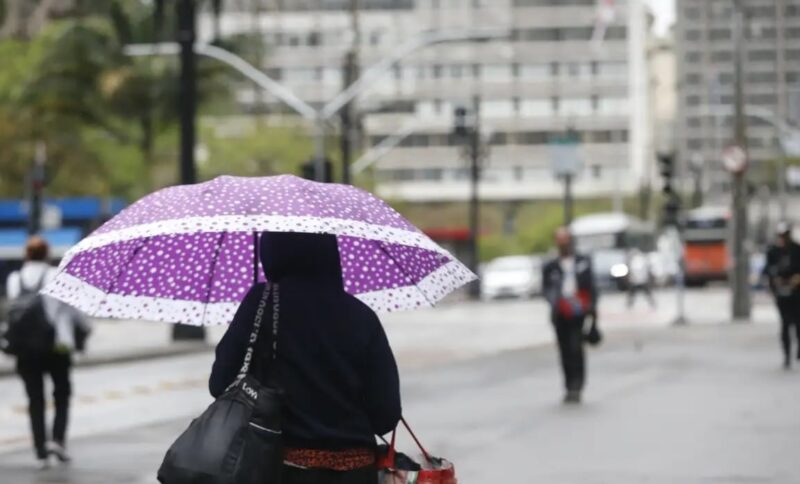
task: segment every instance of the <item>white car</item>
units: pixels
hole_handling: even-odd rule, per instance
[[[484,266],[481,281],[481,294],[484,299],[513,298],[528,298],[541,293],[542,287],[541,273],[542,258],[537,256],[526,256],[522,255],[501,257],[493,260]]]

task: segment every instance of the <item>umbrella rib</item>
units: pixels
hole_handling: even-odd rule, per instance
[[[398,261],[387,251],[382,242],[376,241],[371,241],[376,244],[377,244],[379,249],[390,259],[395,262],[395,265],[402,274],[410,280],[414,281],[409,274],[405,270],[402,264]],[[434,306],[435,302],[431,300],[425,292],[414,282],[412,282],[414,288],[416,288],[423,296],[427,302],[430,306]]]
[[[222,231],[218,239],[217,249],[212,260],[208,282],[208,290],[206,295],[203,316],[201,322],[201,326],[205,322],[208,309],[210,302],[211,293],[213,290],[213,280],[215,271],[227,232]]]
[[[126,264],[121,264],[118,272],[115,278],[112,279],[112,283],[110,284],[108,290],[104,292],[106,296],[103,301],[107,300],[107,297],[111,294],[113,290],[118,284],[123,274],[125,269],[129,266],[131,262],[138,254],[150,237],[145,237],[139,240],[139,244],[130,252],[132,252],[130,256],[125,263]],[[97,304],[101,306],[102,301]]]

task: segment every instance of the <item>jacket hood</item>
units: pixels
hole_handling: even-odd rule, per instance
[[[327,276],[336,279],[341,285],[342,275],[340,257],[336,236],[328,234],[318,234],[283,232],[263,232],[260,237],[260,258],[265,275],[268,280],[277,281],[287,276]]]

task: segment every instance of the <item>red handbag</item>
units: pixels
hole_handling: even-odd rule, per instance
[[[404,418],[400,420],[421,451],[424,462],[413,469],[405,469],[398,465],[397,454],[395,445],[397,428],[392,433],[391,441],[388,445],[388,450],[383,455],[379,455],[377,465],[379,472],[379,484],[458,484],[453,464],[445,459],[433,457],[426,451]]]

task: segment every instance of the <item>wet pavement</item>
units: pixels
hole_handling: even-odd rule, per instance
[[[775,324],[733,324],[729,323],[643,331],[621,330],[609,333],[608,344],[590,354],[589,384],[582,407],[564,407],[560,402],[561,390],[554,349],[548,345],[457,362],[403,368],[405,414],[432,452],[455,460],[461,483],[631,484],[636,483],[800,483],[798,456],[800,445],[800,370],[782,371]],[[203,381],[210,355],[197,355],[83,370],[85,395],[95,384],[97,401],[76,402],[72,465],[37,472],[24,443],[6,444],[7,453],[0,452],[0,481],[4,484],[55,483],[152,483],[166,447],[208,402]],[[108,392],[97,381],[102,378],[128,378],[127,391]],[[25,421],[20,413],[0,415],[4,432],[12,421]],[[403,450],[414,450],[407,438],[402,440]]]

